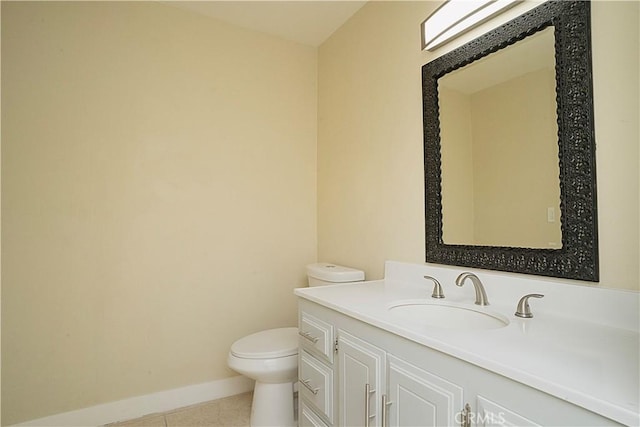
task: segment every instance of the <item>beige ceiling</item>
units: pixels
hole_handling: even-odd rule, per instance
[[[312,46],[318,46],[365,4],[367,0],[345,0],[341,1],[321,0],[271,1],[269,0],[253,1],[235,0],[237,1],[172,1],[163,3],[209,16],[248,29],[262,32]]]

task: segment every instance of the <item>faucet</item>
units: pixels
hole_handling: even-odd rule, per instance
[[[475,290],[476,297],[475,304],[478,305],[485,306],[489,305],[489,301],[484,288],[479,278],[474,274],[470,272],[462,272],[457,278],[455,282],[457,286],[461,287],[464,283],[467,278],[471,280],[474,286]]]

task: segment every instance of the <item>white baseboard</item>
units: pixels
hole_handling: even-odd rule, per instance
[[[91,407],[50,416],[17,424],[13,427],[32,426],[62,427],[83,426],[102,426],[110,423],[138,418],[150,414],[164,412],[191,405],[247,392],[253,389],[254,381],[243,376],[235,377],[139,396],[98,405]]]

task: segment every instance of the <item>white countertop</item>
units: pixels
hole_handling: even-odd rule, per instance
[[[640,341],[637,329],[595,323],[576,317],[543,309],[544,305],[535,300],[530,301],[534,319],[522,319],[514,316],[517,300],[499,300],[496,288],[485,285],[491,306],[480,307],[473,304],[474,294],[471,282],[465,285],[468,289],[458,288],[442,281],[446,297],[443,301],[430,298],[431,283],[402,280],[388,277],[383,280],[331,286],[295,289],[295,295],[317,303],[354,318],[530,386],[624,424],[640,426],[640,370],[639,363]],[[389,305],[396,300],[420,299],[437,304],[466,304],[476,310],[500,314],[511,322],[504,328],[471,331],[446,329],[418,324],[388,310]],[[547,287],[545,299],[554,297]]]

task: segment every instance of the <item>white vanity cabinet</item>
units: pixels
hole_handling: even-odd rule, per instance
[[[299,299],[300,341],[300,378],[299,421],[300,426],[371,426],[384,427],[407,426],[519,426],[552,425],[599,426],[619,425],[611,420],[523,384],[368,324],[308,300]]]

